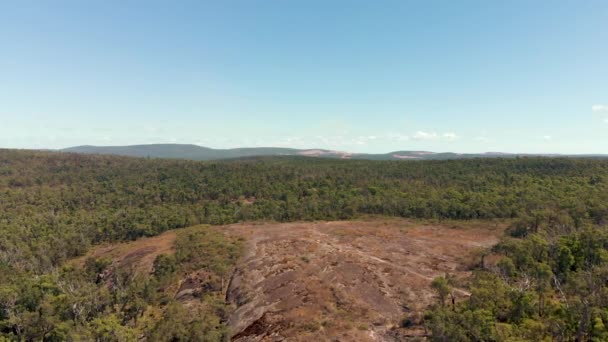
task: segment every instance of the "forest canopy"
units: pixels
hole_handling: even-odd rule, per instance
[[[270,220],[279,221],[348,219],[360,215],[371,214],[414,218],[465,219],[519,218],[536,226],[549,223],[570,225],[599,224],[608,221],[608,160],[544,158],[488,159],[413,162],[349,161],[309,158],[259,158],[218,162],[201,162],[61,153],[0,150],[0,263],[15,270],[42,273],[50,271],[71,257],[82,255],[91,245],[106,241],[120,241],[155,235],[170,229],[200,224],[225,224],[248,220]]]
[[[590,284],[585,276],[602,277],[606,254],[605,232],[593,233],[599,240],[588,246],[590,230],[605,226],[608,221],[608,160],[552,158],[479,159],[439,161],[364,161],[290,157],[254,158],[215,162],[202,162],[32,151],[0,150],[0,333],[13,338],[39,339],[66,333],[62,322],[79,320],[87,335],[113,330],[128,336],[133,333],[127,329],[133,317],[122,311],[106,310],[103,315],[73,316],[61,311],[59,301],[71,299],[58,283],[75,275],[64,267],[66,260],[85,254],[91,246],[104,242],[125,241],[158,234],[171,229],[203,224],[217,225],[252,220],[292,221],[309,220],[343,220],[365,215],[379,215],[443,220],[508,219],[513,221],[508,233],[513,237],[498,245],[495,253],[506,256],[498,271],[482,270],[476,281],[481,284],[499,284],[507,289],[525,279],[536,279],[534,286],[518,294],[505,290],[503,306],[492,307],[472,301],[452,310],[440,308],[427,318],[435,335],[455,340],[487,340],[468,335],[462,327],[477,320],[498,321],[513,327],[528,324],[556,309],[551,294],[557,283],[564,293],[577,284]],[[584,336],[604,318],[592,309],[603,303],[597,304],[570,304],[588,317],[589,324],[579,329],[566,317],[556,324],[570,324],[569,333]],[[152,277],[131,290],[137,303],[158,301],[145,290]],[[171,273],[175,267],[169,258],[158,260],[159,269]],[[168,312],[178,316],[185,314],[168,303]],[[495,339],[498,333],[487,330],[482,333]],[[54,321],[40,321],[42,316],[53,317]],[[538,327],[547,336],[549,328]],[[38,330],[26,330],[26,326],[36,326]]]

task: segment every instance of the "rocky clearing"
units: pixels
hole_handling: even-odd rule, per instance
[[[234,341],[279,341],[284,339],[292,341],[384,341],[401,340],[425,334],[420,328],[396,329],[407,314],[415,320],[429,304],[436,300],[430,286],[431,279],[448,274],[459,279],[469,276],[468,268],[475,260],[475,252],[497,243],[503,227],[489,223],[458,224],[458,226],[422,224],[403,220],[373,220],[365,221],[271,224],[237,224],[224,227],[228,233],[242,236],[248,241],[245,253],[234,274],[227,292],[227,300],[234,304],[236,308],[229,320]],[[457,299],[469,295],[466,289],[454,289]]]
[[[431,224],[398,219],[373,219],[357,221],[283,223],[246,223],[217,227],[227,233],[245,239],[246,243],[244,253],[226,288],[226,299],[234,308],[228,320],[233,341],[400,341],[424,335],[424,330],[416,325],[426,307],[436,301],[430,283],[435,277],[449,275],[457,280],[470,276],[469,267],[480,260],[476,253],[497,243],[505,225],[486,222],[460,222],[452,224]],[[112,267],[128,267],[136,271],[151,272],[154,259],[160,254],[172,254],[177,231],[170,231],[156,237],[146,238],[131,242],[96,247],[87,256],[73,260],[75,264],[82,265],[87,257],[112,259]],[[197,274],[184,274],[174,291],[176,299],[185,303],[196,299],[182,296],[186,286],[198,294],[204,292],[205,280]],[[469,296],[465,287],[453,289],[457,299]],[[407,315],[415,325],[407,329],[400,328],[400,324]]]

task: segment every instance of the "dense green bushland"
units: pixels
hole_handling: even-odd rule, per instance
[[[608,220],[608,160],[545,159],[493,159],[411,162],[342,161],[305,158],[259,159],[224,162],[201,162],[139,159],[118,157],[0,150],[0,262],[18,270],[46,273],[70,257],[82,254],[90,245],[105,241],[127,240],[157,234],[166,230],[202,223],[221,224],[247,220],[273,220],[282,221],[328,219],[347,219],[360,214],[374,214],[420,218],[457,219],[526,217],[540,220],[555,217],[575,226],[588,222],[600,223]]]
[[[471,298],[456,305],[445,305],[444,299],[425,316],[425,322],[435,341],[608,341],[608,232],[605,227],[587,227],[576,231],[569,230],[548,234],[545,229],[522,238],[507,238],[495,247],[494,251],[500,258],[496,264],[476,270],[470,286]],[[446,287],[436,290],[449,293],[449,279],[438,278],[435,283],[445,283]]]
[[[83,254],[92,245],[107,241],[118,241],[159,234],[165,230],[203,223],[222,224],[246,220],[293,221],[298,220],[345,219],[367,214],[438,219],[514,218],[516,222],[510,232],[518,238],[505,241],[497,252],[507,255],[513,262],[512,278],[500,278],[506,285],[524,276],[537,288],[533,275],[540,272],[558,274],[550,262],[555,256],[553,235],[576,241],[584,232],[594,228],[600,234],[608,219],[608,160],[544,158],[492,159],[410,162],[349,161],[306,158],[263,158],[217,162],[162,160],[7,150],[0,150],[0,332],[31,339],[48,335],[25,336],[16,320],[50,316],[41,312],[56,307],[45,302],[48,294],[61,295],[66,293],[55,285],[65,270],[62,266],[67,259]],[[519,263],[517,255],[529,252],[526,244],[535,239],[546,241],[548,253],[533,263]],[[537,315],[543,316],[555,297],[543,294],[555,289],[554,281],[542,285],[543,303]],[[120,310],[104,317],[99,329],[117,322],[126,329],[124,313]],[[579,272],[592,272],[603,265],[603,256],[595,264],[572,268],[572,278]],[[78,318],[84,326],[94,325],[100,317],[86,315]],[[159,261],[160,269],[172,270],[170,260]],[[558,278],[562,285],[576,281],[569,278]],[[512,322],[501,317],[487,315],[501,322]],[[445,310],[440,312],[449,318],[453,311]],[[582,254],[591,253],[583,243]],[[59,315],[61,322],[73,317]],[[521,314],[524,320],[535,316]],[[472,310],[475,315],[488,313]]]
[[[234,266],[241,250],[241,241],[226,236],[219,230],[204,226],[195,226],[178,232],[174,255],[159,255],[154,262],[154,272],[149,274],[136,271],[129,266],[110,267],[111,260],[87,258],[83,268],[72,264],[66,265],[53,272],[38,276],[21,273],[10,273],[6,267],[2,270],[0,290],[0,341],[138,341],[144,339],[152,341],[223,341],[228,339],[228,331],[224,323],[227,311],[223,296],[223,281]],[[194,272],[203,272],[209,277],[204,285],[206,291],[195,298],[186,306],[172,298],[182,276]]]

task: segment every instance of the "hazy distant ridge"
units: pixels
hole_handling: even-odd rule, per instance
[[[321,149],[303,149],[268,147],[237,148],[231,149],[216,149],[188,144],[149,144],[147,145],[115,146],[95,146],[85,145],[66,148],[60,151],[67,152],[93,154],[105,154],[138,157],[165,158],[200,160],[212,160],[259,156],[303,156],[348,159],[393,160],[438,160],[472,158],[505,158],[521,156],[551,156],[608,158],[608,155],[577,155],[535,154],[514,154],[495,152],[476,154],[462,154],[450,152],[443,152],[439,153],[424,151],[396,151],[383,154],[375,154],[353,153]]]

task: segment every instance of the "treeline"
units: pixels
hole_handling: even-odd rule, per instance
[[[92,276],[105,267],[102,260],[90,260],[86,273],[64,267],[66,260],[84,254],[92,245],[155,235],[167,230],[204,223],[223,224],[247,220],[273,220],[278,221],[347,219],[367,214],[435,219],[480,219],[509,218],[515,222],[510,231],[513,238],[501,243],[494,252],[501,257],[501,264],[479,270],[471,288],[472,300],[451,308],[439,306],[424,320],[436,339],[448,341],[489,340],[537,338],[572,340],[571,335],[602,340],[606,314],[604,271],[608,238],[602,227],[608,222],[608,160],[547,158],[485,159],[411,162],[395,161],[357,161],[305,158],[258,158],[218,162],[201,162],[6,150],[0,150],[0,339],[57,341],[68,340],[128,341],[145,337],[176,336],[174,340],[202,339],[217,340],[225,336],[221,321],[223,307],[209,299],[200,309],[204,320],[159,325],[153,322],[177,322],[194,314],[156,293],[177,269],[184,271],[192,264],[208,269],[221,284],[225,281],[223,274],[237,254],[224,255],[225,248],[213,249],[213,245],[226,246],[219,238],[195,236],[180,240],[176,256],[158,259],[155,274],[123,282],[118,270],[114,294]],[[147,323],[140,317],[151,307],[163,307],[159,315],[173,315]],[[199,246],[209,254],[186,252]],[[210,334],[203,338],[196,333]]]
[[[158,234],[167,230],[201,223],[224,224],[247,220],[273,220],[278,221],[347,219],[363,214],[442,219],[510,218],[523,217],[533,220],[557,219],[574,226],[608,221],[608,161],[587,159],[552,159],[548,158],[496,159],[408,162],[350,161],[304,158],[268,158],[219,162],[197,162],[7,150],[0,151],[0,264],[22,271],[42,273],[52,270],[69,258],[83,254],[91,245],[106,241],[129,240]]]

